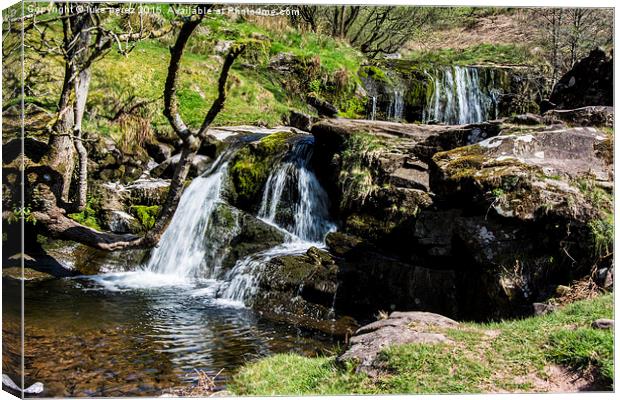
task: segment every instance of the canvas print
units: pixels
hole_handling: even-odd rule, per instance
[[[2,390],[19,397],[249,396],[254,395],[409,394],[614,391],[613,8],[546,8],[395,5],[222,4],[24,1],[2,10]]]

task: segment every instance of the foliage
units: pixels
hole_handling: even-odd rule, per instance
[[[515,65],[530,65],[542,62],[530,53],[526,47],[518,44],[481,44],[475,46],[459,49],[446,48],[429,51],[416,51],[409,53],[406,57],[410,60],[425,65],[469,65],[492,64]]]
[[[379,356],[386,373],[374,379],[355,372],[350,365],[338,366],[332,357],[309,358],[296,355],[275,355],[245,366],[235,375],[230,389],[236,394],[251,395],[308,395],[358,393],[421,393],[490,392],[524,390],[545,390],[535,386],[536,381],[549,379],[548,368],[553,362],[568,367],[584,368],[589,367],[606,378],[609,385],[613,382],[613,330],[596,330],[590,327],[592,321],[599,318],[611,318],[613,314],[613,295],[607,294],[587,300],[575,302],[547,315],[493,323],[463,323],[457,328],[436,328],[438,332],[446,335],[454,342],[443,344],[413,344],[388,347]]]
[[[346,208],[356,203],[363,204],[369,196],[378,189],[372,173],[374,164],[384,146],[374,135],[363,133],[356,133],[349,136],[346,141],[344,150],[342,152],[340,175],[340,181],[342,188],[343,197],[341,200],[341,207]]]
[[[247,146],[236,152],[231,162],[230,173],[235,191],[237,203],[238,202],[247,206],[251,206],[257,198],[271,171],[276,160],[281,157],[288,148],[287,141],[294,133],[289,132],[277,132],[264,137],[256,143],[256,146]]]
[[[68,217],[85,226],[92,228],[96,230],[102,230],[98,216],[98,209],[99,207],[96,199],[92,197],[89,197],[86,204],[84,208],[81,212],[77,213],[68,214]]]
[[[151,206],[141,205],[132,205],[129,210],[139,219],[140,223],[145,230],[151,229],[154,225],[156,221],[160,211],[160,206],[156,205]]]

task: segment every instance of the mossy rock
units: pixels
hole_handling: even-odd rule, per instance
[[[131,213],[137,218],[145,232],[153,227],[156,221],[160,211],[160,206],[154,205],[155,206],[141,205],[131,205],[130,208]]]
[[[231,161],[230,174],[232,189],[229,195],[232,204],[247,211],[254,211],[260,201],[263,188],[269,175],[291,147],[292,139],[298,135],[289,131],[284,131],[271,134],[247,145],[235,153]]]

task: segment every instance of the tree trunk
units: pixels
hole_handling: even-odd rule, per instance
[[[76,95],[75,108],[74,142],[75,148],[78,154],[78,182],[77,205],[77,210],[82,211],[86,205],[87,200],[88,184],[87,177],[88,171],[87,167],[88,163],[88,154],[83,142],[82,127],[82,121],[85,110],[91,76],[90,68],[80,72],[75,83],[75,91]]]

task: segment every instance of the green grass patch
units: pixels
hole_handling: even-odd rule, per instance
[[[514,44],[481,44],[461,49],[454,49],[448,48],[429,51],[415,51],[405,56],[406,59],[424,64],[465,65],[490,64],[513,65],[537,65],[543,62],[532,56],[526,47]]]
[[[318,395],[355,393],[374,394],[421,393],[462,393],[542,390],[532,378],[549,379],[547,367],[555,363],[568,368],[592,368],[609,381],[609,389],[613,384],[613,332],[591,329],[592,320],[613,317],[613,295],[605,294],[592,299],[576,302],[548,315],[493,323],[463,323],[457,328],[435,330],[451,339],[452,343],[427,345],[417,344],[395,346],[384,349],[380,356],[385,373],[374,379],[355,371],[351,365],[340,366],[333,357],[311,358],[289,354],[275,355],[244,366],[237,372],[229,388],[233,393],[243,395]]]
[[[613,332],[609,330],[597,330],[585,328],[581,328],[571,331],[561,331],[553,333],[549,339],[549,357],[553,360],[561,364],[569,366],[576,369],[584,369],[592,367],[599,368],[601,375],[609,381],[613,381],[614,374],[613,355]]]

